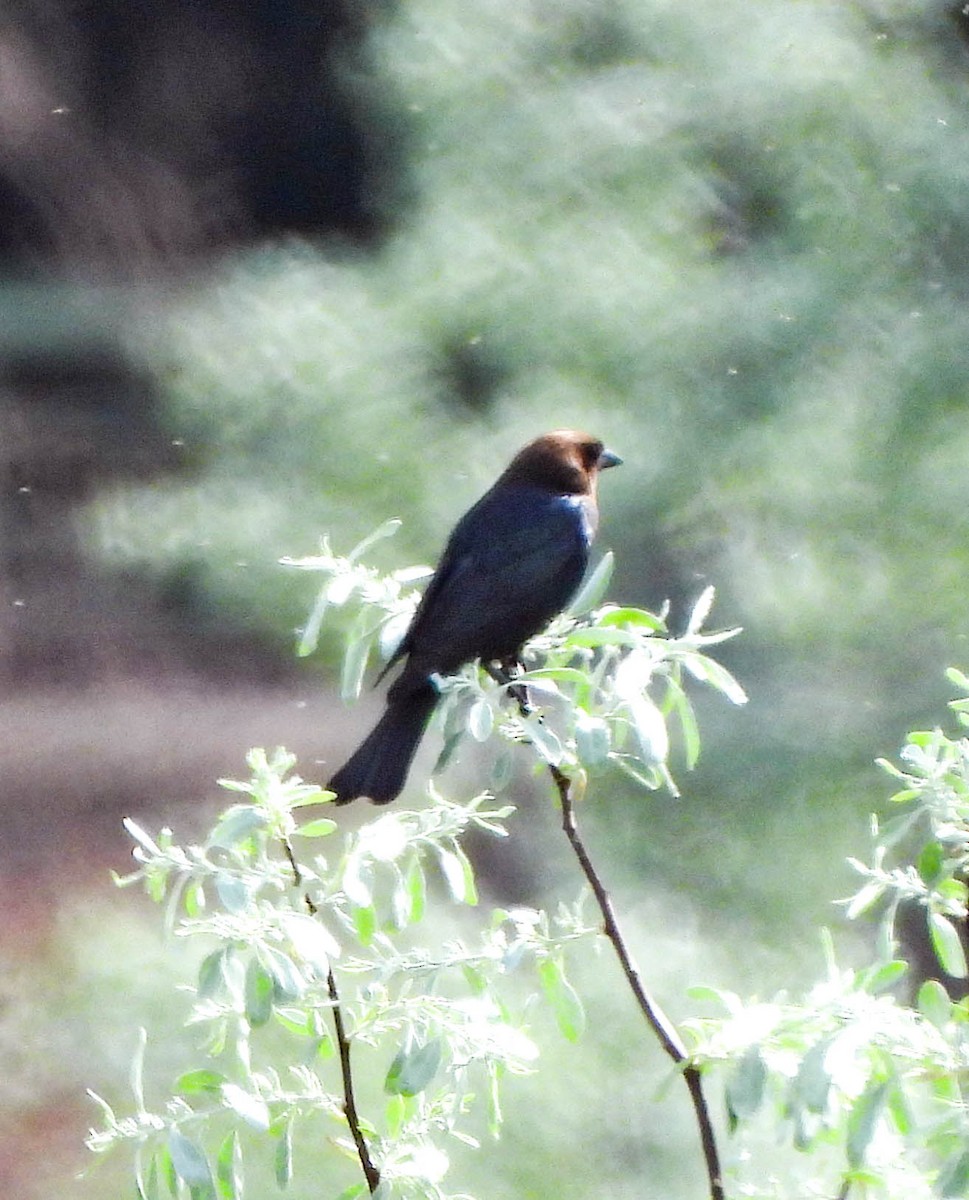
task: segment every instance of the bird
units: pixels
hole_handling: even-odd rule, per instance
[[[412,760],[440,697],[436,678],[454,673],[471,660],[507,666],[518,661],[522,646],[568,604],[586,572],[591,544],[598,526],[597,486],[599,472],[623,462],[597,438],[578,430],[557,429],[538,437],[520,449],[494,484],[457,522],[403,639],[376,681],[404,659],[404,667],[387,692],[385,711],[375,727],[326,785],[338,806],[364,796],[380,806],[391,802],[402,792]]]

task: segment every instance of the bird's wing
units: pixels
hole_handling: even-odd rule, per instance
[[[499,658],[511,655],[567,603],[581,581],[588,559],[589,525],[583,501],[518,486],[490,492],[457,524],[436,574],[418,610],[405,642],[415,673],[451,672],[473,657]]]

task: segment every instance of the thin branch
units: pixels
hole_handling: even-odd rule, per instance
[[[609,896],[579,834],[574,809],[569,778],[554,765],[548,764],[561,801],[563,829],[578,860],[598,904],[603,922],[603,929],[613,946],[626,979],[643,1014],[666,1052],[681,1069],[691,1097],[697,1120],[706,1165],[711,1200],[723,1200],[724,1194],[717,1145],[709,1110],[703,1095],[700,1070],[689,1062],[689,1054],[675,1027],[645,986],[625,942]]]
[[[373,1163],[362,1131],[356,1106],[350,1057],[350,1042],[345,1029],[339,995],[334,975],[331,968],[327,979],[344,1090],[344,1111],[370,1193],[374,1194],[380,1182],[380,1173]]]
[[[380,1173],[371,1159],[368,1146],[361,1127],[355,1097],[351,1061],[351,1045],[344,1023],[339,993],[333,972],[331,967],[328,972],[327,982],[341,1071],[344,1096],[343,1109],[370,1194],[375,1193],[380,1182]],[[292,868],[296,887],[301,887],[303,877],[289,839],[284,836],[282,840],[287,858]],[[312,916],[319,910],[308,894],[304,894],[304,903]]]

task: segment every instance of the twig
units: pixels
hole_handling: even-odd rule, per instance
[[[355,1100],[350,1055],[350,1042],[345,1030],[338,989],[332,969],[329,970],[327,983],[330,997],[344,1091],[344,1111],[370,1193],[374,1194],[380,1182],[380,1173],[371,1160],[368,1147],[361,1128]]]
[[[611,942],[618,958],[623,972],[641,1010],[665,1051],[681,1069],[691,1097],[697,1120],[706,1165],[711,1200],[723,1200],[724,1194],[715,1135],[709,1111],[702,1090],[701,1074],[697,1067],[689,1063],[689,1055],[675,1027],[649,992],[641,978],[623,937],[609,895],[604,886],[578,832],[569,778],[554,765],[548,765],[560,797],[563,828],[594,895],[601,913],[604,932]]]
[[[371,1196],[380,1184],[380,1174],[370,1156],[369,1149],[361,1128],[355,1099],[351,1060],[351,1044],[345,1028],[339,994],[334,974],[331,967],[326,978],[340,1063],[344,1097],[343,1110]],[[303,877],[289,839],[284,837],[282,841],[287,858],[292,868],[296,888],[301,886]],[[308,894],[304,894],[304,903],[312,916],[319,910]]]

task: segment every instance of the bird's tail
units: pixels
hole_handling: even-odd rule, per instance
[[[431,683],[410,691],[395,703],[390,703],[379,722],[349,760],[329,781],[326,787],[336,793],[335,804],[344,804],[364,795],[377,804],[386,804],[395,799],[403,788],[410,765],[440,695]]]

